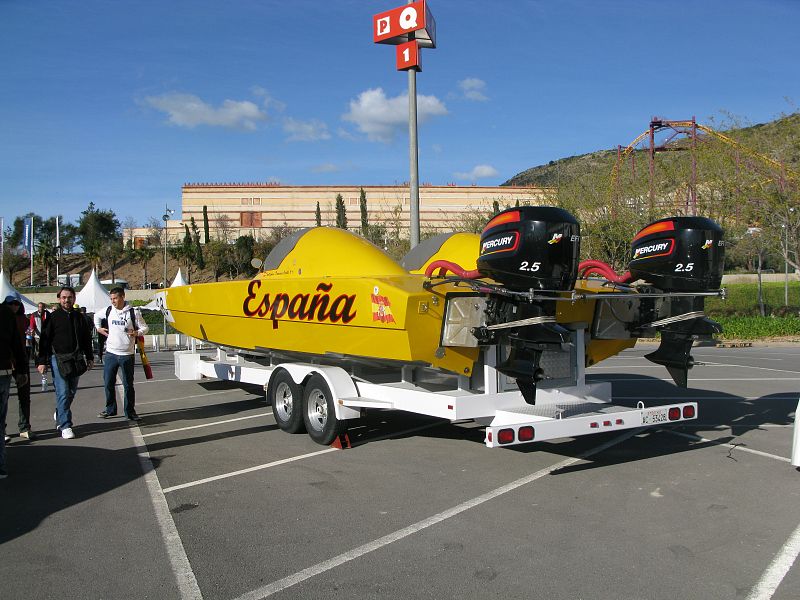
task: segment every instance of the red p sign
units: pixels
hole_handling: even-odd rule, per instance
[[[435,47],[435,22],[424,0],[420,0],[373,16],[373,41],[377,43],[400,44],[415,38],[421,41],[425,47]]]

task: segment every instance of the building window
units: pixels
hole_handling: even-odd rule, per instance
[[[262,221],[262,216],[260,212],[241,212],[240,215],[240,227],[247,227],[260,228]]]

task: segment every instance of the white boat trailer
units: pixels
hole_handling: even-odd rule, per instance
[[[381,376],[370,380],[369,376],[359,373],[357,359],[343,365],[326,365],[324,355],[307,362],[283,362],[273,357],[265,365],[218,348],[215,356],[194,351],[175,352],[175,374],[180,381],[213,378],[264,386],[280,428],[294,432],[302,430],[291,418],[294,411],[303,411],[308,432],[318,443],[329,444],[346,429],[346,421],[360,417],[363,409],[394,409],[455,421],[471,420],[485,427],[485,444],[489,447],[508,446],[546,440],[684,422],[697,418],[697,402],[689,402],[647,407],[640,401],[635,408],[611,404],[611,382],[586,383],[584,365],[584,330],[579,328],[573,334],[572,342],[559,352],[545,353],[541,361],[551,363],[545,372],[562,376],[540,381],[535,405],[527,404],[513,381],[497,371],[497,347],[484,349],[482,371],[472,378],[434,373],[431,379],[431,369],[410,366],[396,367],[394,380],[386,380],[385,369]]]

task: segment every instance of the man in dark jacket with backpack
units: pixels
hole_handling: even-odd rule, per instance
[[[71,439],[75,437],[72,420],[71,405],[77,391],[80,375],[93,367],[93,351],[91,341],[91,331],[86,321],[79,311],[73,309],[75,300],[75,292],[73,288],[64,286],[58,293],[59,307],[51,313],[44,325],[40,340],[39,353],[36,360],[38,370],[43,376],[49,365],[53,371],[53,381],[56,394],[56,422],[63,439]]]
[[[133,307],[126,303],[124,289],[120,287],[114,287],[109,291],[112,305],[95,313],[94,323],[99,335],[107,338],[104,356],[104,376],[106,404],[102,412],[98,414],[99,418],[108,418],[117,415],[117,402],[115,388],[117,373],[120,372],[124,393],[124,411],[128,420],[139,422],[140,418],[135,411],[134,369],[136,337],[147,334],[148,327],[141,314],[140,309]]]

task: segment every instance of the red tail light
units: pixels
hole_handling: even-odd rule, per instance
[[[520,427],[518,431],[518,438],[520,442],[525,442],[534,440],[534,428],[531,426]]]
[[[508,444],[514,442],[515,435],[513,429],[508,428],[506,429],[501,429],[498,433],[498,442],[501,444]]]
[[[686,419],[691,419],[695,417],[695,407],[691,405],[688,405],[683,407],[683,418]]]
[[[668,417],[670,421],[674,421],[680,419],[681,415],[681,412],[679,407],[671,407],[668,412]]]

